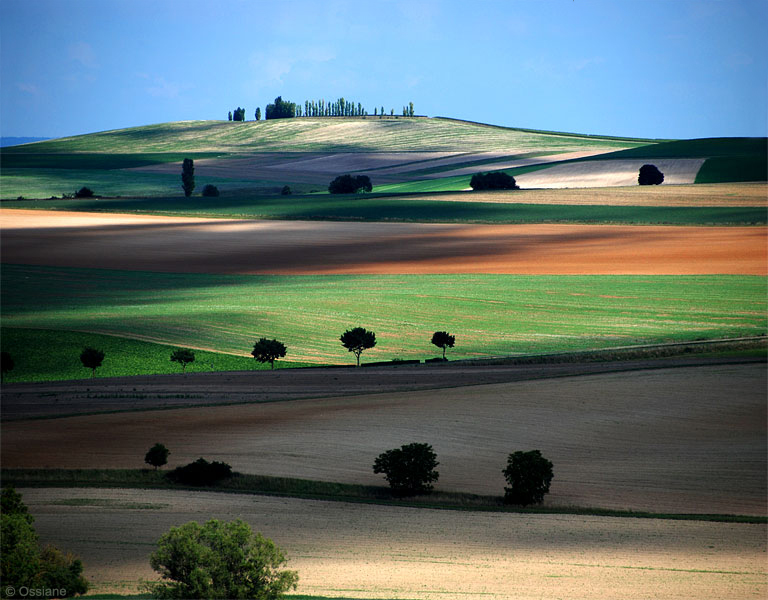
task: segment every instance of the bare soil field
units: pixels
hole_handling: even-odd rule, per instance
[[[24,498],[36,520],[35,525],[44,543],[52,543],[80,555],[95,592],[131,592],[142,581],[157,578],[147,560],[158,538],[171,527],[190,521],[242,519],[283,548],[289,559],[287,567],[299,571],[299,593],[377,599],[558,599],[673,599],[710,598],[735,599],[766,597],[765,525],[626,519],[557,515],[529,515],[473,513],[361,505],[204,492],[78,489],[21,489]]]
[[[765,227],[618,226],[604,225],[466,225],[193,219],[189,218],[17,210],[0,210],[2,260],[8,263],[158,271],[245,274],[403,274],[445,273],[596,274],[741,274],[765,275],[768,271]]]
[[[170,467],[200,458],[226,461],[240,472],[366,484],[386,484],[372,472],[373,461],[381,451],[414,441],[431,443],[438,455],[440,479],[435,489],[495,495],[503,495],[503,469],[508,454],[514,450],[538,448],[555,464],[555,478],[545,504],[675,512],[766,514],[766,365],[760,364],[663,369],[451,388],[283,402],[100,415],[3,423],[3,467],[48,468],[141,468],[145,451],[159,440],[171,449]],[[228,390],[222,385],[217,393],[225,398]]]
[[[768,184],[760,183],[746,183],[744,184],[705,184],[685,185],[637,186],[601,188],[551,189],[524,189],[511,192],[506,191],[442,194],[437,198],[441,201],[486,202],[520,204],[589,205],[616,206],[652,206],[685,207],[689,206],[708,207],[724,206],[735,207],[768,207]],[[427,195],[422,199],[430,199]]]
[[[556,165],[547,169],[519,175],[516,180],[521,187],[530,188],[569,188],[625,186],[637,185],[638,173],[641,166],[648,163],[656,165],[665,176],[664,184],[692,184],[705,159],[676,159],[660,158],[658,159],[637,159],[627,160],[621,159],[588,161]]]

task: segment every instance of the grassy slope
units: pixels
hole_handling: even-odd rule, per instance
[[[337,340],[343,330],[359,325],[376,331],[378,345],[364,354],[363,362],[432,357],[439,351],[429,343],[433,331],[446,329],[457,336],[456,347],[448,353],[454,358],[567,351],[637,344],[763,334],[766,330],[765,278],[742,276],[518,276],[514,275],[406,276],[229,276],[70,269],[4,265],[2,271],[3,325],[10,327],[87,331],[246,355],[258,337],[275,337],[288,345],[290,359],[304,362],[349,364],[350,356]],[[16,353],[4,338],[3,349]]]
[[[87,211],[227,218],[421,222],[460,223],[600,223],[698,225],[736,225],[765,224],[768,216],[763,207],[695,207],[518,204],[495,202],[476,202],[469,193],[466,201],[442,200],[440,193],[429,196],[370,194],[363,197],[320,195],[267,196],[233,194],[216,198],[180,197],[19,201],[3,202],[3,208]]]

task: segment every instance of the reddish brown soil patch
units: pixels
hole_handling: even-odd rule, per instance
[[[767,274],[766,227],[692,227],[553,225],[463,225],[217,220],[126,215],[4,210],[0,215],[2,230],[2,261],[11,263],[174,272],[201,272],[253,274],[379,274],[474,273],[577,274]]]

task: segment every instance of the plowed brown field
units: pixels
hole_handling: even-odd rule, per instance
[[[491,514],[361,505],[204,492],[176,492],[145,490],[53,489],[21,489],[42,539],[81,555],[95,592],[134,590],[140,581],[156,578],[147,560],[158,538],[171,527],[190,521],[242,519],[284,548],[289,559],[288,568],[299,571],[299,593],[357,598],[447,600],[482,598],[493,600],[525,599],[664,600],[764,598],[766,593],[765,525],[605,518],[587,516]]]
[[[155,271],[257,274],[519,273],[526,274],[768,274],[766,227],[703,227],[579,225],[466,225],[219,220],[153,216],[5,210],[0,212],[2,261],[12,263]]]

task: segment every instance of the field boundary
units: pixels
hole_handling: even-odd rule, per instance
[[[3,486],[48,488],[162,489],[184,491],[197,491],[282,497],[312,500],[444,510],[525,514],[564,514],[588,516],[758,524],[768,524],[768,517],[754,515],[678,513],[605,509],[597,507],[551,506],[524,507],[504,504],[501,496],[489,496],[465,493],[435,491],[428,495],[400,498],[394,497],[387,487],[237,473],[231,478],[212,486],[196,487],[173,484],[164,478],[165,472],[142,469],[2,469]]]

